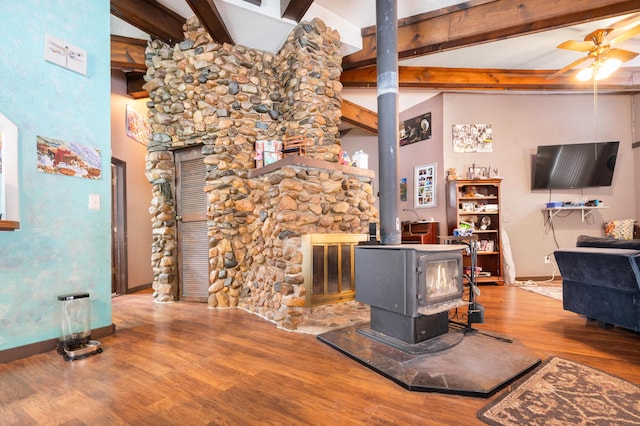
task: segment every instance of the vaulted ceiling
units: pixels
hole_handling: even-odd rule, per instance
[[[401,88],[420,88],[438,91],[506,91],[583,92],[592,90],[592,82],[578,82],[571,71],[549,79],[559,69],[579,58],[585,53],[557,50],[556,44],[570,39],[579,40],[595,29],[623,23],[640,24],[640,0],[471,0],[464,2],[448,0],[398,0],[399,18],[398,28],[399,82]],[[118,36],[112,21],[111,67],[127,73],[128,91],[134,97],[147,96],[141,88],[143,81],[146,38],[157,38],[173,45],[183,39],[182,26],[188,16],[196,15],[215,40],[267,50],[276,50],[293,26],[298,22],[318,16],[331,27],[338,29],[345,45],[342,82],[347,89],[376,86],[376,56],[375,9],[371,0],[182,0],[111,0],[111,15],[140,31],[141,36]],[[600,92],[640,92],[640,57],[598,84]],[[376,114],[351,102],[345,102],[343,114],[345,121],[357,123],[368,131],[376,131]],[[640,52],[640,37],[636,36],[620,45],[625,49]]]

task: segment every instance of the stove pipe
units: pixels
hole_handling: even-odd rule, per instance
[[[401,244],[401,228],[398,210],[399,200],[398,159],[399,135],[398,100],[399,96],[398,87],[397,10],[397,0],[376,0],[377,72],[378,137],[380,200],[380,229],[381,245]]]

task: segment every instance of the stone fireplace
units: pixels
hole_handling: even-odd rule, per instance
[[[317,19],[298,24],[278,54],[214,42],[193,17],[185,25],[185,41],[171,47],[156,40],[149,43],[146,62],[148,67],[145,88],[150,95],[148,115],[152,130],[147,157],[147,176],[152,184],[153,200],[150,209],[153,225],[152,263],[154,274],[154,301],[165,302],[179,299],[177,263],[174,151],[187,146],[201,146],[206,173],[203,189],[207,196],[207,225],[209,269],[208,305],[212,308],[243,308],[289,329],[295,329],[306,306],[312,303],[313,279],[308,274],[310,254],[304,251],[305,241],[315,235],[356,235],[350,239],[366,238],[370,223],[377,222],[378,214],[372,188],[373,172],[338,164],[341,151],[338,129],[341,115],[341,63],[339,35]],[[301,136],[312,142],[305,150],[306,156],[291,156],[257,169],[255,145],[257,141],[281,141],[286,137]],[[326,296],[320,302],[341,300]]]

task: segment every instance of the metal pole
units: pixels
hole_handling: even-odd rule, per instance
[[[378,119],[378,134],[380,201],[380,228],[381,244],[401,244],[400,218],[398,213],[399,199],[398,161],[399,133],[398,102],[399,93],[398,88],[397,14],[397,0],[376,0],[377,50],[377,91]]]

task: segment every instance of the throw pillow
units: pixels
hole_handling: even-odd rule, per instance
[[[634,219],[625,219],[623,220],[617,220],[605,221],[604,224],[605,234],[607,238],[620,239],[633,239],[633,229],[635,221]]]

